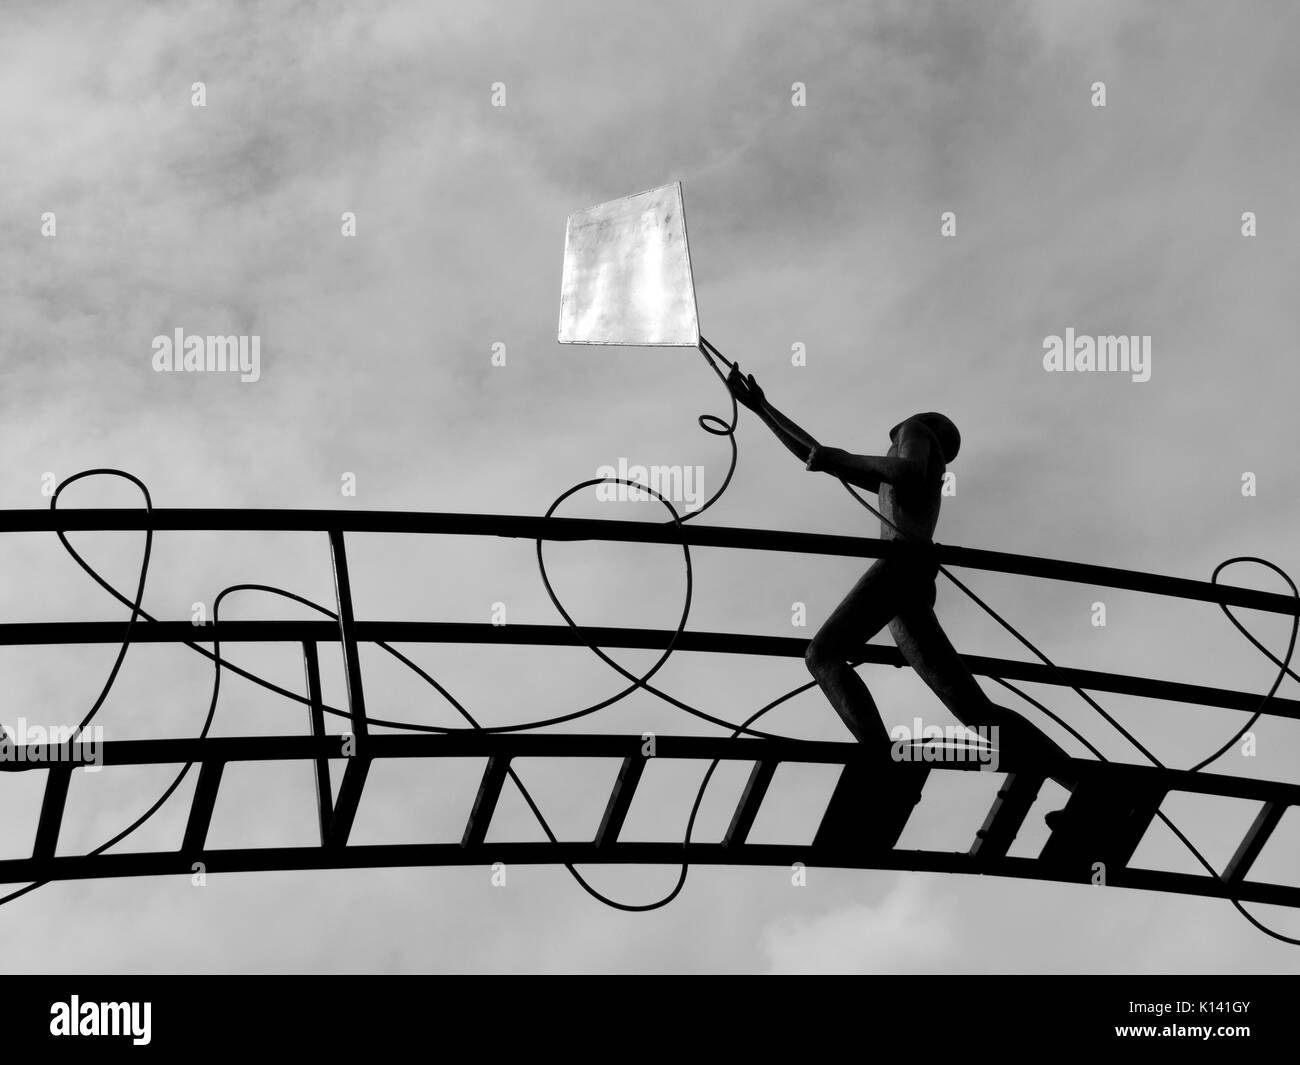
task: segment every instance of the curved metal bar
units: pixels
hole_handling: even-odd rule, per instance
[[[555,541],[600,540],[791,552],[865,558],[888,557],[908,551],[906,544],[874,538],[702,525],[532,516],[424,512],[267,509],[156,509],[149,513],[125,508],[0,511],[0,532],[112,530],[308,531],[489,536]],[[1297,614],[1297,605],[1289,595],[1118,568],[985,550],[939,545],[937,558],[947,565],[1131,590],[1291,615]]]

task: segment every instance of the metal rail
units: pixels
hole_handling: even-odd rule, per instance
[[[123,508],[0,511],[0,532],[106,530],[307,531],[491,536],[559,541],[599,540],[790,552],[868,558],[886,557],[907,552],[906,544],[874,538],[701,525],[530,516],[388,511],[344,511],[301,509],[155,509],[151,512]],[[948,565],[1138,591],[1294,615],[1298,609],[1291,596],[1144,572],[1008,553],[939,545],[938,560]]]

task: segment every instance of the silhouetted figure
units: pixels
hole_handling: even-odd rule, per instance
[[[932,540],[939,514],[944,472],[961,447],[956,425],[939,412],[915,414],[890,429],[891,446],[884,456],[860,455],[822,445],[771,405],[752,375],[742,377],[738,365],[733,367],[727,382],[738,401],[758,415],[784,445],[813,471],[826,472],[878,496],[882,538],[910,542],[916,549],[900,557],[875,560],[809,643],[805,659],[809,670],[853,735],[888,760],[891,742],[871,693],[851,664],[871,637],[888,625],[901,654],[960,722],[972,728],[997,725],[999,752],[1036,760],[1068,757],[1055,743],[1014,712],[993,703],[979,686],[938,623],[934,610],[938,564]]]

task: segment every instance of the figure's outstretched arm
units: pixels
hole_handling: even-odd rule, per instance
[[[897,487],[923,482],[928,467],[931,444],[928,435],[923,431],[918,431],[905,422],[899,431],[898,456],[881,456],[859,455],[836,448],[820,448],[815,450],[807,465],[810,470],[821,470],[835,475],[852,484],[872,492],[878,492],[883,483]]]
[[[882,483],[896,485],[906,480],[912,472],[909,463],[902,459],[885,456],[857,455],[838,448],[820,448],[815,451],[808,464],[810,470],[830,473],[854,485],[874,493],[879,491]]]
[[[738,401],[756,414],[788,450],[807,465],[812,455],[820,446],[812,436],[768,402],[763,392],[752,375],[744,378],[737,364],[732,367],[728,380],[728,385]]]
[[[769,403],[766,403],[760,416],[773,432],[803,461],[807,464],[811,455],[820,445],[811,435]],[[799,446],[797,451],[789,441],[795,441]]]
[[[760,418],[783,444],[793,454],[806,465],[820,446],[806,431],[769,404],[763,404],[756,411]]]
[[[818,445],[799,430],[797,426],[790,428],[794,423],[784,424],[780,417],[766,416],[760,412],[760,416],[764,422],[785,447],[802,462],[806,464]]]
[[[814,438],[770,403],[752,375],[743,376],[737,363],[732,367],[727,384],[740,403],[755,412],[784,445],[812,471],[827,472],[870,492],[878,492],[882,483],[898,486],[924,479],[931,455],[930,435],[907,422],[899,429],[898,456],[879,456],[859,455],[837,448],[820,446]]]

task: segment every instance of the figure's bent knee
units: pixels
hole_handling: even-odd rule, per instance
[[[824,653],[814,637],[807,645],[804,656],[804,661],[808,671],[816,678],[823,667]]]
[[[846,655],[836,646],[836,642],[823,631],[819,631],[809,642],[804,655],[805,664],[812,675],[819,678],[826,670],[846,661]]]

